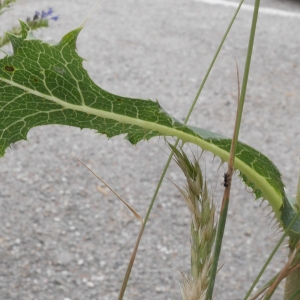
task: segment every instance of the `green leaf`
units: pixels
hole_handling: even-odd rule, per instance
[[[295,198],[288,196],[284,196],[283,200],[283,204],[281,208],[282,214],[281,218],[282,222],[284,228],[287,228],[292,222],[298,213],[298,209],[295,209]],[[291,248],[293,249],[300,239],[300,220],[299,216],[293,224],[289,231],[290,240],[290,244],[294,244],[295,245]]]
[[[228,161],[231,139],[222,136],[205,130],[185,125],[175,119],[163,110],[159,103],[148,100],[127,98],[109,93],[96,85],[82,66],[83,59],[76,52],[76,41],[81,28],[76,29],[66,34],[57,45],[50,45],[34,38],[30,29],[25,23],[21,22],[22,31],[21,36],[9,35],[15,53],[11,56],[7,56],[0,60],[0,156],[4,155],[6,149],[10,144],[26,138],[28,132],[32,127],[51,124],[59,124],[92,129],[109,137],[124,134],[131,143],[135,144],[141,140],[147,140],[155,136],[176,136],[184,141],[193,143],[221,158],[224,161]],[[238,143],[234,167],[240,171],[240,176],[247,186],[252,188],[256,198],[262,197],[268,200],[278,220],[281,224],[281,209],[285,195],[280,173],[273,163],[264,155],[252,148],[242,143]]]
[[[35,20],[28,20],[27,23],[31,30],[36,30],[43,27],[48,27],[48,21],[49,20],[40,18],[41,19]],[[10,41],[7,33],[4,36],[0,37],[0,48],[9,43]],[[18,35],[21,33],[22,29],[20,26],[15,26],[17,27],[13,27],[9,32],[9,33],[14,35]],[[0,13],[1,15],[1,11]]]

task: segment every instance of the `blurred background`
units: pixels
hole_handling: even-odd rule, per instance
[[[108,183],[144,217],[169,153],[163,138],[156,138],[133,146],[122,136],[109,139],[93,132],[65,126],[45,126],[30,130],[28,140],[13,144],[0,161],[0,300],[48,300],[117,299],[121,285],[139,229],[139,224],[125,206],[83,166],[76,160],[75,155],[83,161]],[[166,111],[183,121],[213,56],[235,11],[234,1],[175,0],[171,1],[153,0],[111,0],[102,2],[100,6],[87,20],[78,40],[78,54],[86,59],[84,66],[97,84],[112,93],[130,97],[157,100]],[[294,195],[299,171],[300,127],[300,2],[288,0],[263,0],[261,6],[241,130],[240,139],[268,156],[281,171],[289,194]],[[173,183],[184,185],[184,178],[173,161],[164,181],[143,237],[124,299],[150,299],[163,300],[180,299],[179,283],[182,272],[188,272],[190,260],[190,216],[181,196]],[[232,194],[221,259],[214,299],[242,299],[280,236],[266,202],[255,201],[250,191],[245,188],[236,174],[233,180]],[[242,78],[252,16],[251,11],[253,1],[244,1],[249,7],[241,10],[209,78],[189,123],[227,136],[232,136],[237,100],[237,84],[236,61]],[[89,14],[96,1],[41,1],[28,1],[16,3],[13,9],[1,16],[0,35],[17,24],[17,19],[23,20],[51,7],[59,17],[59,21],[50,21],[50,27],[34,32],[37,37],[49,43],[58,42],[64,34],[81,25]],[[201,158],[201,164],[206,175],[211,196],[219,208],[224,187],[220,186],[226,166],[220,166],[220,160],[206,152]],[[282,268],[288,252],[285,243],[269,267],[260,286]],[[272,299],[282,299],[282,285]],[[202,150],[191,147],[197,157]]]

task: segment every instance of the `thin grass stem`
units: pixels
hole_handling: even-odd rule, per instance
[[[141,239],[144,231],[145,227],[144,223],[143,223],[140,231],[137,238],[133,252],[131,256],[130,262],[129,262],[126,274],[125,275],[121,289],[119,295],[118,300],[124,299],[123,298],[127,285],[130,275],[135,259],[139,245]]]
[[[240,98],[238,102],[238,106],[234,131],[233,137],[231,145],[230,155],[228,163],[228,170],[227,175],[230,178],[232,178],[235,155],[241,122],[247,87],[248,78],[250,69],[252,53],[253,47],[259,8],[260,0],[256,0],[254,10],[249,40],[246,60],[243,79],[241,91]],[[217,231],[215,247],[213,260],[210,277],[210,283],[207,291],[206,300],[211,300],[212,298],[214,288],[215,280],[217,272],[219,259],[221,251],[222,242],[224,234],[228,208],[230,196],[231,180],[229,180],[229,184],[225,189],[222,204],[218,226]]]
[[[277,243],[270,255],[257,276],[252,284],[250,288],[243,299],[243,300],[247,300],[249,297],[254,288],[258,282],[260,278],[266,269],[272,259],[280,246],[285,238],[287,236],[290,229],[294,223],[297,219],[300,214],[300,209],[297,214],[296,214],[291,222],[280,239]]]
[[[223,206],[220,214],[216,235],[216,239],[212,265],[211,269],[210,278],[210,282],[207,290],[206,299],[212,299],[212,295],[213,293],[215,280],[217,272],[218,263],[221,250],[222,241],[224,233],[227,216],[229,201],[226,201]]]
[[[253,49],[257,21],[258,17],[258,13],[260,4],[260,0],[256,0],[255,3],[252,21],[251,30],[249,40],[248,48],[245,66],[243,79],[241,89],[240,102],[238,114],[237,127],[238,132],[237,130],[236,140],[238,140],[240,126],[245,99],[247,87],[248,79],[250,68]]]
[[[107,187],[111,190],[111,191],[118,199],[122,201],[125,206],[129,209],[140,222],[143,223],[143,219],[141,217],[134,208],[127,203],[111,186],[107,183],[97,174],[90,168],[80,159],[76,157],[75,158],[82,164],[98,179]]]
[[[268,289],[275,281],[279,274],[279,271],[271,280],[258,290],[257,290],[255,294],[248,299],[250,300],[254,300],[256,299]]]
[[[183,124],[187,124],[188,121],[197,102],[204,86],[210,73],[213,66],[218,56],[229,33],[244,0],[241,1],[233,16],[231,21],[219,45],[217,50],[207,71],[199,88],[190,108],[186,117]],[[158,193],[164,178],[173,156],[174,152],[172,150],[165,166],[163,170],[155,191],[146,214],[140,233],[144,231]],[[134,260],[131,260],[128,266],[122,285],[118,300],[122,300],[124,295],[128,280],[129,280],[130,274]],[[174,147],[178,147],[177,146],[179,142],[179,138],[175,142]],[[140,240],[139,238],[137,241],[138,244],[135,247],[137,250]]]
[[[294,251],[293,255],[290,256],[287,262],[284,267],[276,278],[276,279],[272,284],[267,291],[265,295],[264,300],[270,300],[272,296],[277,288],[279,284],[287,275],[289,269],[291,265],[296,253]]]

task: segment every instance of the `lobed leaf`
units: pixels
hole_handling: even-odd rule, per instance
[[[183,124],[164,111],[157,101],[127,98],[109,93],[96,85],[91,79],[82,65],[83,60],[76,52],[76,41],[81,28],[76,29],[65,35],[57,45],[50,45],[34,38],[30,29],[25,23],[21,22],[22,31],[21,36],[8,35],[13,46],[14,54],[0,59],[0,156],[4,155],[6,149],[10,144],[26,138],[28,131],[33,127],[52,124],[59,124],[92,129],[109,137],[125,134],[127,139],[133,144],[158,136],[177,136],[185,142],[194,143],[218,156],[224,161],[228,161],[231,139],[222,136],[212,132]],[[281,220],[283,201],[285,197],[284,188],[280,173],[274,164],[264,155],[247,145],[239,142],[237,149],[234,168],[239,170],[242,179],[248,187],[252,188],[256,198],[263,198],[268,200],[279,222],[284,225]],[[293,206],[288,209],[293,211]],[[300,234],[300,229],[295,230]]]

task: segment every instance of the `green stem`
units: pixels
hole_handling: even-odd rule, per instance
[[[300,269],[298,269],[287,277],[286,279],[285,292],[284,299],[288,299],[299,300],[300,298],[299,282],[300,274]],[[295,205],[298,209],[299,211],[300,207],[300,175],[299,173],[298,181],[296,197]],[[292,252],[294,248],[292,246],[294,243],[290,241],[290,253]]]
[[[258,298],[258,296],[259,296],[269,288],[275,281],[279,275],[280,273],[278,272],[271,280],[262,287],[256,291],[257,292],[253,295],[252,296],[252,297],[248,299],[250,300],[254,300]]]
[[[200,95],[209,75],[214,64],[221,50],[224,43],[233,24],[239,11],[242,4],[243,4],[244,0],[241,1],[222,39],[217,50],[207,71],[199,88],[185,119],[184,124],[187,124],[188,121],[197,102]],[[139,234],[140,238],[138,238],[135,247],[138,250],[138,246],[141,239],[141,233],[143,233],[150,215],[158,193],[166,173],[173,156],[174,152],[172,150],[164,168],[153,196],[148,209],[141,229]],[[122,300],[124,295],[125,291],[130,275],[134,260],[135,259],[131,260],[128,266],[123,282],[121,290],[119,296],[118,300]],[[173,147],[177,147],[178,143],[179,143],[179,139],[177,139]]]
[[[238,110],[237,129],[237,133],[235,137],[235,143],[238,139],[240,126],[245,99],[247,87],[248,79],[250,68],[253,49],[257,21],[258,17],[258,13],[260,4],[260,0],[256,0],[255,3],[252,21],[251,30],[249,40],[248,48],[245,66],[244,73],[241,90],[240,100],[240,104]],[[237,143],[234,144],[237,145]]]
[[[236,121],[230,154],[229,163],[228,162],[229,170],[228,175],[232,176],[234,160],[241,122],[244,103],[246,94],[248,78],[250,69],[252,53],[253,49],[256,27],[260,2],[260,0],[256,0],[254,10],[249,40],[246,60],[240,98],[239,99]],[[231,183],[225,191],[217,231],[216,238],[216,242],[214,251],[213,260],[210,276],[210,280],[206,296],[206,300],[211,300],[213,293],[215,280],[217,272],[219,258],[221,251],[222,242],[224,234],[228,208],[229,203],[230,187]]]
[[[225,227],[226,222],[229,203],[229,199],[228,198],[226,202],[225,202],[220,214],[217,230],[216,235],[216,241],[213,258],[213,261],[211,269],[209,286],[208,287],[206,296],[206,300],[208,300],[212,299],[213,289],[214,291],[214,286],[217,270],[219,259],[219,255],[220,257],[222,243]]]
[[[184,124],[188,124],[187,123],[191,115],[196,104],[204,86],[209,75],[214,64],[216,60],[229,33],[239,11],[244,1],[245,0],[241,0],[239,5],[236,10],[222,39],[210,65],[199,88],[194,100],[185,119]]]
[[[300,213],[300,209],[296,215],[295,215],[293,219],[276,245],[259,273],[255,279],[253,283],[247,293],[243,299],[243,300],[247,300],[257,283],[267,267],[275,254],[280,246],[287,235],[290,229],[294,223],[297,219]]]
[[[118,300],[122,300],[125,292],[126,288],[130,275],[133,265],[138,248],[140,241],[150,215],[152,209],[156,198],[166,173],[174,152],[172,151],[164,168],[157,186],[155,191],[148,209],[143,223],[139,233],[131,259],[126,271],[126,272],[122,285],[119,295]],[[174,146],[175,148],[178,144],[179,140],[177,140]]]

